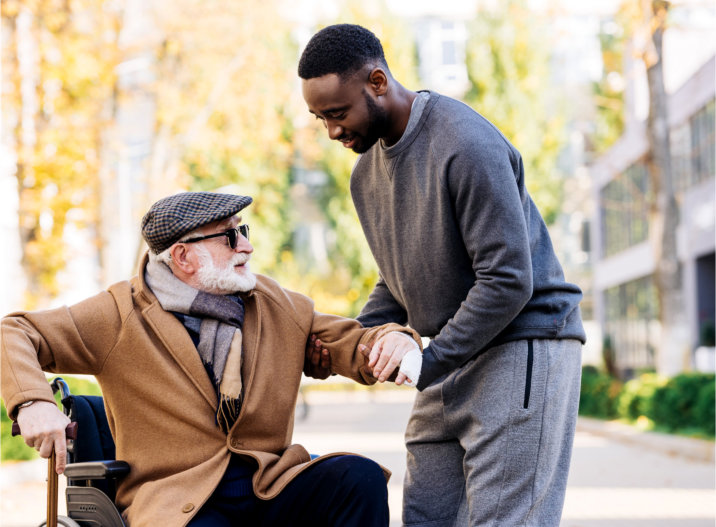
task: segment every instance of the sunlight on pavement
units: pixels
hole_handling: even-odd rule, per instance
[[[403,433],[360,432],[360,434],[331,432],[330,434],[322,433],[313,433],[298,431],[294,434],[293,442],[301,444],[312,452],[350,451],[366,455],[377,452],[405,452]]]
[[[604,437],[580,433],[576,433],[574,441],[574,448],[605,448],[609,446],[609,441]]]
[[[714,490],[702,489],[622,488],[615,486],[611,488],[597,487],[568,487],[563,516],[563,521],[575,519],[599,519],[603,520],[626,519],[658,519],[675,518],[687,520],[713,518],[714,510]]]

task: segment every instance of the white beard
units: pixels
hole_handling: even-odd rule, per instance
[[[241,253],[236,253],[224,268],[219,268],[215,265],[212,257],[208,250],[198,245],[197,250],[201,266],[198,271],[197,277],[202,290],[209,293],[222,295],[249,291],[255,287],[256,283],[256,276],[250,272],[248,266],[249,254]],[[242,273],[237,273],[234,267],[241,264],[245,264],[244,269]]]

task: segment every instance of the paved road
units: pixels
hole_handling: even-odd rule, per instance
[[[626,441],[614,430],[605,430],[598,422],[583,420],[578,428],[561,527],[714,527],[716,516],[716,486],[713,462],[691,460],[660,452],[654,440],[631,436]],[[349,397],[344,394],[315,394],[308,418],[296,425],[296,440],[314,451],[349,450],[368,455],[394,472],[389,485],[392,527],[400,525],[400,504],[405,463],[402,435],[411,406],[411,392],[397,392],[372,395],[366,391]],[[683,443],[666,445],[684,453]]]
[[[615,440],[613,434],[599,428],[592,422],[581,422],[578,431],[561,527],[713,527],[716,519],[716,494],[713,462],[691,460],[679,455],[665,454],[654,448],[653,441],[641,441],[639,435]],[[312,452],[320,453],[338,450],[347,450],[368,455],[394,472],[389,487],[391,511],[391,527],[400,526],[401,483],[404,473],[404,449],[402,435],[411,405],[412,393],[406,389],[395,391],[340,393],[331,392],[309,393],[310,410],[306,419],[296,423],[295,441],[305,445]],[[5,527],[29,527],[38,525],[44,518],[44,483],[46,465],[42,462],[31,462],[12,467],[4,464],[0,469],[0,526]],[[677,444],[672,450],[686,452]]]

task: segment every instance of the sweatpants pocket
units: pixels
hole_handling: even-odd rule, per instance
[[[533,340],[531,339],[527,341],[528,345],[527,363],[526,372],[526,378],[524,394],[524,399],[523,408],[527,409],[529,405],[532,378],[533,360],[534,351],[533,348]]]

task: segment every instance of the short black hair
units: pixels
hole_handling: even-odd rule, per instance
[[[324,28],[318,32],[310,39],[303,52],[298,65],[298,74],[300,78],[305,79],[320,77],[327,74],[335,74],[344,79],[356,73],[367,64],[373,62],[378,63],[386,69],[386,73],[389,73],[382,46],[378,38],[370,31],[362,26],[350,24],[336,24]]]

